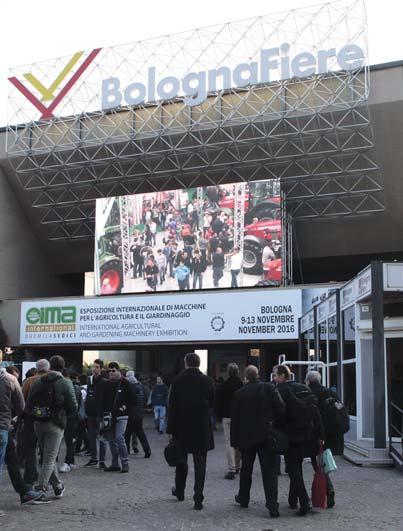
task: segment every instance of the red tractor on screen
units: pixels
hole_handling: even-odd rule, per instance
[[[263,250],[267,245],[268,242],[276,241],[281,242],[282,235],[281,220],[260,220],[245,226],[244,231],[244,252],[243,269],[246,274],[261,274],[265,267],[263,263]],[[279,261],[281,267],[281,245],[276,245],[276,251],[274,251],[275,256],[273,261]],[[270,275],[275,273],[270,265],[267,270]],[[277,278],[273,279],[268,280],[277,280]]]

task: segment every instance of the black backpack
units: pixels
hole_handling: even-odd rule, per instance
[[[296,386],[289,386],[289,394],[287,406],[289,421],[289,436],[291,441],[298,443],[309,442],[315,440],[317,436],[316,432],[317,420],[319,413],[316,397],[306,386],[300,385]]]
[[[323,421],[326,434],[335,435],[342,435],[349,431],[350,427],[350,421],[348,412],[342,402],[335,397],[329,397],[324,402],[324,406]]]
[[[62,376],[58,376],[50,381],[48,376],[42,376],[38,385],[33,391],[33,394],[30,400],[31,402],[31,415],[33,420],[46,422],[56,418],[60,409],[59,405],[57,404],[55,390],[54,386],[55,382],[62,378]]]

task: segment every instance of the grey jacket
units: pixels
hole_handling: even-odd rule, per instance
[[[12,375],[7,373],[5,369],[0,368],[0,430],[10,431],[11,420],[14,416],[18,416],[22,414],[25,406],[22,391],[17,379]]]

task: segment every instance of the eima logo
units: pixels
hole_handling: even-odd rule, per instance
[[[75,331],[76,329],[77,310],[75,306],[52,306],[50,307],[40,307],[42,308],[33,307],[29,308],[26,313],[26,319],[29,324],[26,327],[26,333],[41,332],[60,332]]]
[[[23,76],[30,86],[35,89],[35,93],[28,89],[26,85],[16,77],[9,77],[8,79],[31,103],[35,107],[42,113],[40,119],[46,120],[54,117],[53,113],[56,108],[63,99],[72,88],[94,60],[102,48],[96,48],[81,62],[84,51],[76,52],[58,74],[49,87],[46,87],[33,73],[25,73]],[[77,64],[81,65],[72,74]],[[50,102],[49,106],[45,106],[44,102]]]

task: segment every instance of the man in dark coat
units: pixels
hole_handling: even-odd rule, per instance
[[[189,353],[184,357],[185,370],[177,376],[171,387],[169,400],[167,433],[170,434],[183,453],[183,462],[176,466],[175,487],[171,492],[179,501],[183,501],[188,469],[187,461],[189,453],[193,455],[195,475],[194,496],[194,509],[199,510],[203,508],[203,492],[205,480],[207,451],[214,449],[214,442],[210,419],[209,411],[214,405],[214,383],[212,379],[206,376],[199,370],[200,364],[200,357],[194,353]]]
[[[230,436],[231,418],[234,395],[243,385],[243,383],[239,376],[239,369],[238,365],[234,363],[230,363],[227,368],[228,377],[222,386],[220,394],[221,394],[221,415],[225,442],[228,471],[224,477],[231,480],[235,478],[235,474],[240,471],[240,458],[241,458],[239,450],[235,450],[231,445]]]
[[[333,455],[343,455],[344,451],[344,435],[342,432],[338,433],[331,432],[326,429],[326,421],[325,417],[326,401],[329,398],[334,398],[338,400],[337,394],[333,391],[321,385],[321,374],[317,371],[309,371],[306,376],[306,383],[309,387],[311,391],[315,396],[318,402],[318,406],[321,416],[324,429],[324,449],[329,448],[332,452]],[[327,507],[330,508],[334,507],[335,503],[335,491],[329,474],[326,475],[327,487]],[[317,465],[316,456],[312,456],[312,463],[315,469]]]
[[[134,442],[138,437],[143,449],[145,458],[149,458],[151,455],[151,449],[143,428],[143,424],[145,401],[143,386],[140,384],[135,376],[133,371],[127,371],[126,376],[127,380],[133,388],[135,395],[135,400],[132,401],[128,412],[129,417],[125,435],[126,445],[129,454],[130,452],[130,441],[133,436],[133,449],[136,454],[138,451],[137,447]]]
[[[240,449],[242,464],[240,478],[239,494],[235,498],[236,502],[246,508],[249,504],[254,462],[257,454],[259,458],[266,501],[266,506],[269,510],[272,517],[278,517],[279,515],[276,455],[269,453],[266,445],[267,437],[271,422],[276,425],[281,425],[285,411],[285,406],[279,394],[273,385],[260,382],[257,368],[251,364],[245,369],[246,385],[237,391],[234,397],[231,421],[231,446]]]
[[[289,450],[285,456],[287,469],[290,479],[290,484],[288,500],[290,508],[297,509],[297,500],[299,500],[300,508],[296,515],[304,516],[311,510],[309,497],[304,482],[302,466],[305,457],[312,457],[318,454],[320,441],[323,437],[323,429],[316,399],[306,385],[291,381],[291,371],[287,365],[279,365],[273,368],[273,378],[286,406],[286,430],[289,440]]]

